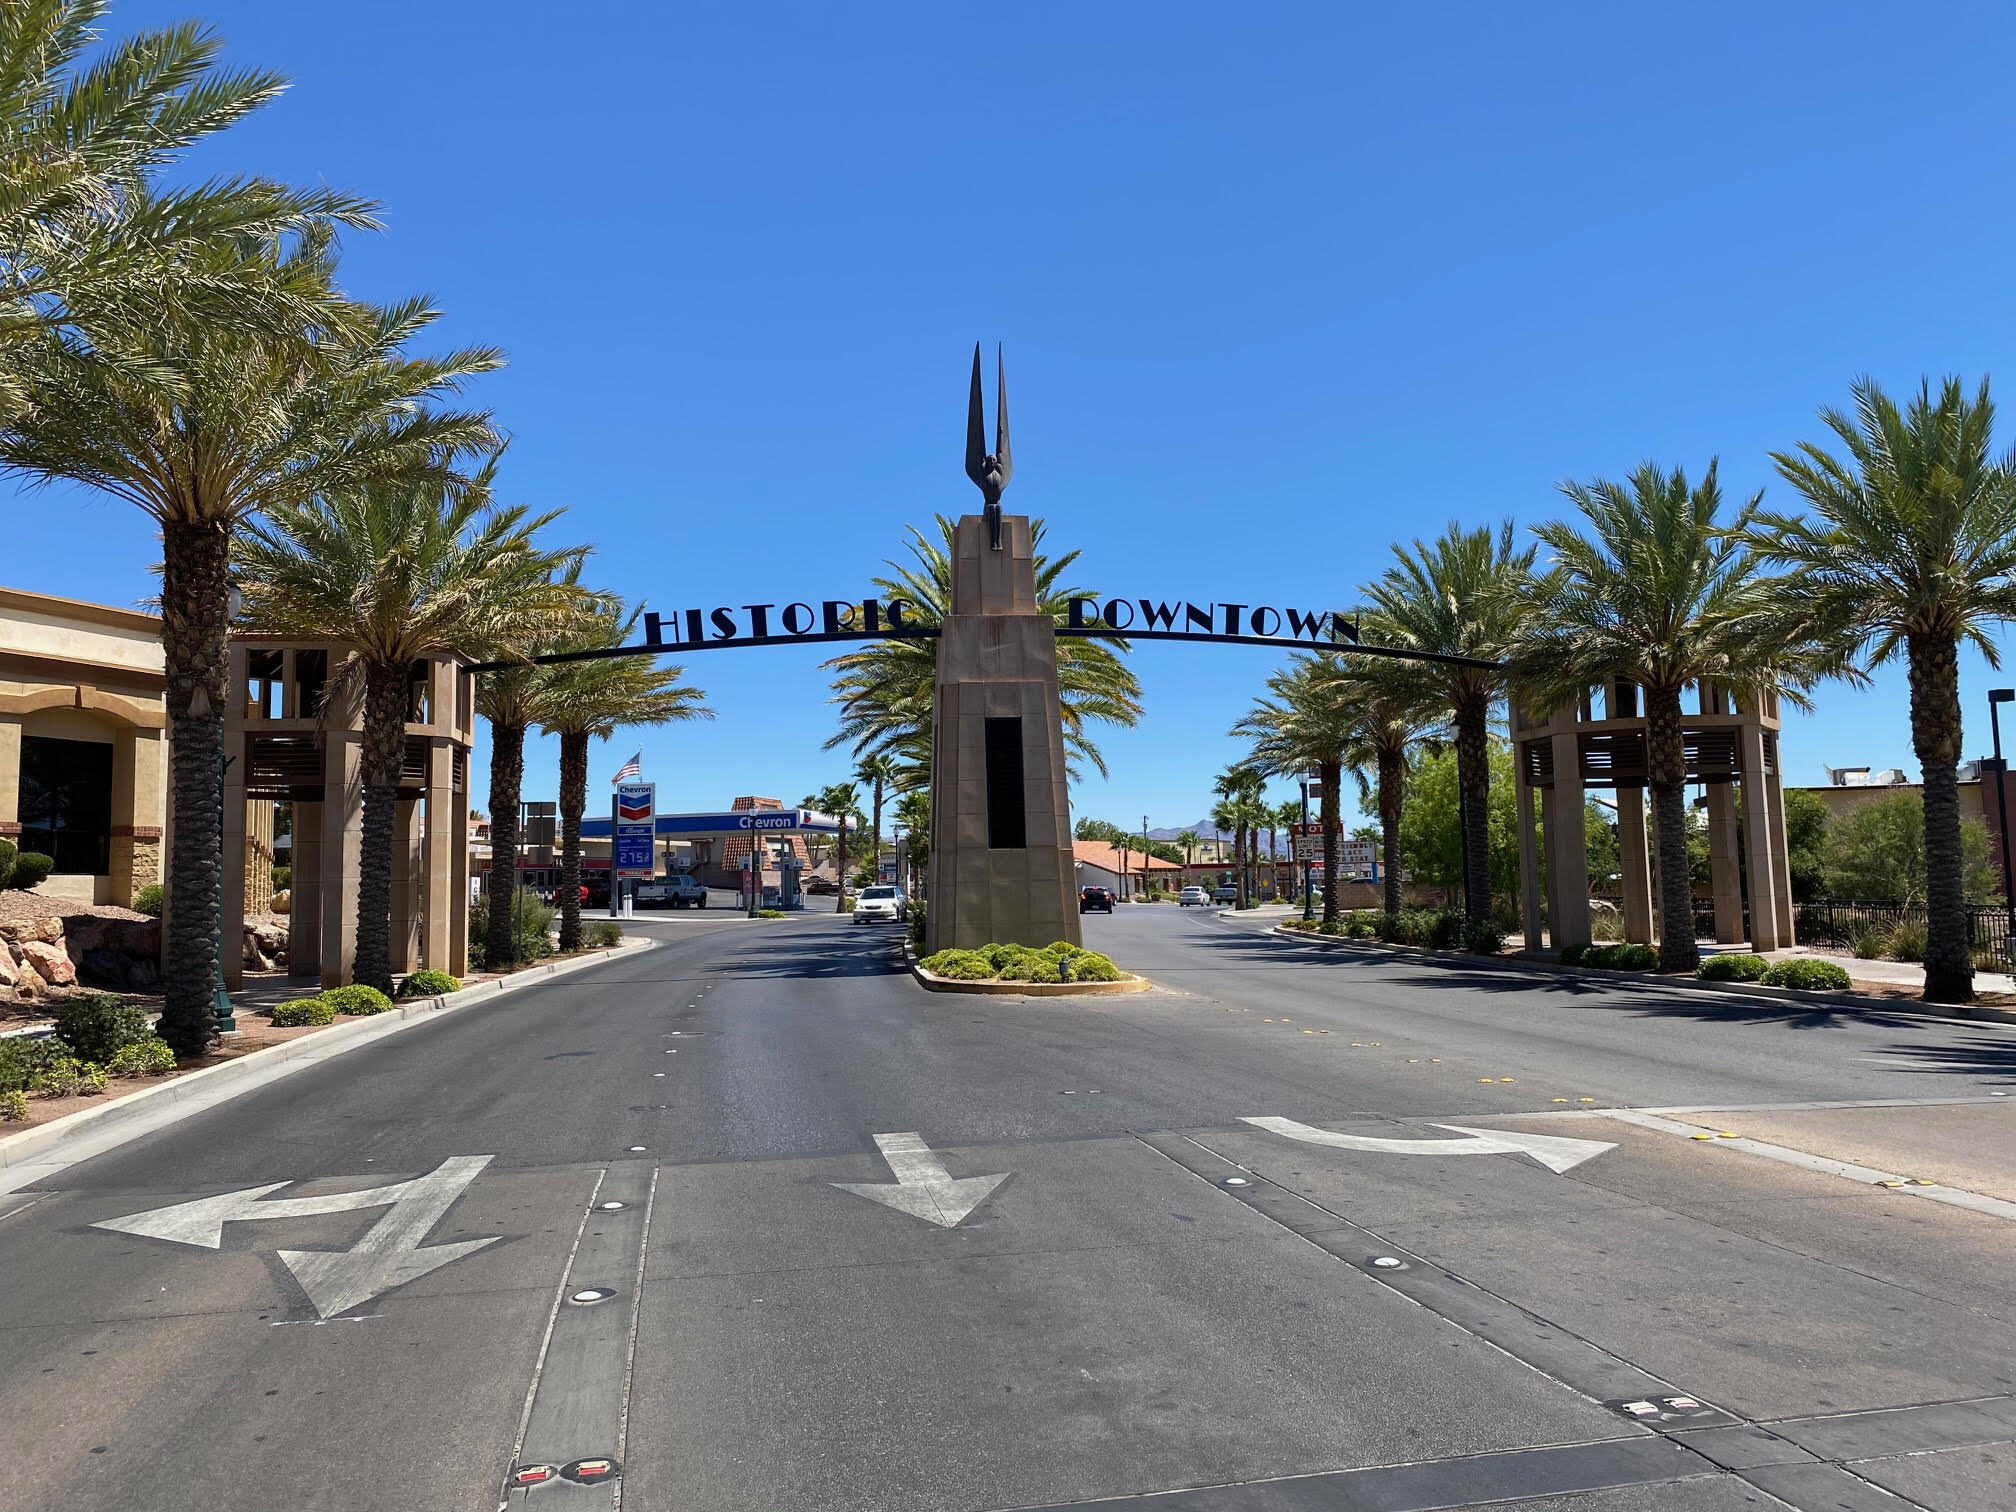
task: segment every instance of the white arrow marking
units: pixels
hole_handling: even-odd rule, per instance
[[[914,1131],[874,1135],[875,1140],[896,1179],[896,1184],[833,1182],[834,1186],[881,1203],[948,1229],[958,1226],[1012,1172],[958,1179],[951,1178],[942,1161]]]
[[[1346,1135],[1279,1117],[1245,1117],[1241,1121],[1291,1139],[1339,1148],[1379,1153],[1422,1155],[1452,1155],[1502,1153],[1526,1154],[1557,1174],[1617,1147],[1612,1143],[1541,1134],[1478,1129],[1444,1124],[1432,1125],[1469,1137],[1450,1140],[1412,1140]]]
[[[277,1251],[325,1319],[495,1242],[497,1236],[421,1249],[420,1243],[492,1157],[482,1155],[452,1157],[428,1175],[379,1188],[309,1197],[260,1200],[288,1182],[270,1184],[98,1223],[92,1226],[212,1249],[221,1248],[224,1223],[319,1215],[389,1205],[391,1209],[378,1220],[352,1250],[331,1252]]]

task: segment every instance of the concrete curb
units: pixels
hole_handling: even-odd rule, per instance
[[[903,958],[913,978],[928,991],[985,995],[1016,995],[1053,997],[1107,995],[1145,991],[1154,985],[1150,979],[1131,973],[1114,982],[1078,982],[1040,983],[964,980],[944,977],[922,969],[912,947],[906,941]]]
[[[85,1108],[42,1126],[0,1139],[0,1191],[11,1190],[35,1178],[32,1171],[17,1178],[11,1174],[24,1167],[59,1168],[72,1162],[63,1157],[68,1146],[91,1144],[90,1155],[110,1149],[144,1131],[217,1104],[310,1065],[319,1063],[443,1014],[484,1003],[500,995],[657,946],[657,940],[639,936],[611,949],[528,969],[438,997],[401,1001],[385,1013],[359,1018],[216,1065],[187,1073],[97,1106]],[[188,1104],[181,1113],[171,1113],[165,1105]]]
[[[1901,1001],[1853,993],[1769,987],[1754,983],[1724,982],[1629,971],[1600,970],[1517,956],[1489,956],[1395,945],[1379,941],[1328,936],[1276,926],[1266,932],[1286,939],[1330,947],[1354,947],[1390,957],[1409,957],[1523,971],[1544,976],[1568,976],[1588,980],[1671,990],[1691,994],[1717,994],[1766,1003],[1811,1005],[1906,1016],[1948,1019],[1966,1023],[2016,1025],[2016,1012],[2000,1008]]]

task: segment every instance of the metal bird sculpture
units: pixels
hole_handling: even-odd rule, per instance
[[[995,451],[986,451],[980,344],[976,343],[973,363],[965,466],[968,477],[982,491],[992,550],[1002,549],[1000,497],[1013,475],[1005,390],[1005,366],[1000,347],[997,343],[997,409]]]

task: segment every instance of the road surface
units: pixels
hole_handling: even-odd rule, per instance
[[[1869,1018],[1285,942],[1213,911],[1144,906],[1087,919],[1088,941],[1157,981],[1153,993],[1075,1001],[926,994],[899,967],[894,933],[819,914],[755,923],[709,910],[637,921],[656,948],[394,1035],[0,1197],[0,1432],[10,1510],[591,1507],[737,1512],[984,1512],[1118,1503],[1148,1512],[1521,1506],[1563,1512],[2016,1507],[2016,1096],[2016,1030],[1896,1016]]]

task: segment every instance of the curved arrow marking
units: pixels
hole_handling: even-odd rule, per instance
[[[432,1172],[408,1181],[360,1191],[295,1198],[268,1198],[287,1181],[251,1188],[92,1224],[100,1228],[219,1250],[226,1222],[310,1216],[390,1205],[389,1209],[349,1251],[318,1252],[281,1250],[276,1253],[295,1276],[323,1319],[331,1317],[494,1242],[498,1236],[421,1248],[421,1243],[492,1156],[453,1156]]]
[[[914,1131],[874,1135],[875,1140],[896,1179],[896,1183],[829,1183],[840,1189],[860,1195],[944,1228],[954,1228],[972,1213],[1012,1172],[958,1179],[951,1178],[942,1161]]]
[[[1522,1154],[1529,1156],[1558,1174],[1617,1147],[1613,1143],[1515,1131],[1484,1130],[1445,1124],[1431,1125],[1468,1137],[1457,1139],[1416,1140],[1347,1135],[1278,1117],[1244,1117],[1241,1121],[1280,1135],[1303,1142],[1365,1152],[1417,1155]]]

